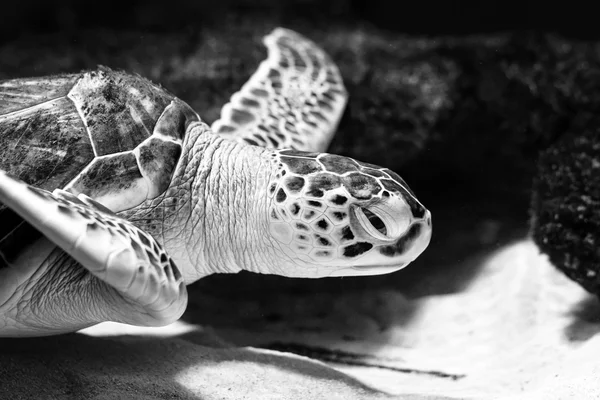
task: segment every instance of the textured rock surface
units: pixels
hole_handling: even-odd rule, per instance
[[[533,207],[533,227],[534,237],[540,248],[550,256],[550,260],[569,276],[591,292],[600,295],[600,142],[599,137],[600,121],[596,115],[582,110],[574,119],[563,136],[541,155],[539,162],[539,175],[536,180]]]

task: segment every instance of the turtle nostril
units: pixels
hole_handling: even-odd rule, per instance
[[[365,208],[361,208],[361,209],[373,227],[382,234],[387,236],[387,228],[384,222],[375,214],[369,210]]]

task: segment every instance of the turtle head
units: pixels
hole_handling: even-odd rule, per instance
[[[223,138],[209,133],[205,125],[197,124],[188,133],[182,157],[168,192],[159,203],[168,206],[169,213],[162,217],[162,235],[166,248],[181,268],[187,283],[214,273],[230,273],[242,270],[293,277],[315,278],[333,276],[371,275],[389,273],[405,267],[422,253],[429,243],[432,229],[430,212],[419,202],[403,180],[391,170],[345,157],[324,153],[311,153],[293,150],[275,150]],[[156,218],[153,207],[143,207],[152,216],[134,218],[140,220]],[[175,199],[190,194],[190,202]]]
[[[403,268],[420,255],[429,243],[432,229],[430,212],[418,201],[405,182],[395,173],[387,169],[340,156],[324,153],[311,153],[289,150],[273,152],[277,170],[268,186],[269,200],[269,232],[274,242],[298,268],[293,271],[285,271],[285,275],[311,277],[383,274]]]

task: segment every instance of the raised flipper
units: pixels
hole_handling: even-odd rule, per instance
[[[315,44],[297,33],[283,28],[277,28],[263,39],[268,51],[268,58],[260,64],[259,68],[244,85],[241,90],[233,95],[229,103],[223,107],[220,119],[213,123],[212,128],[214,132],[228,138],[243,141],[250,144],[279,149],[288,148],[305,151],[324,151],[328,146],[336,130],[346,104],[347,96],[339,70],[326,53]]]
[[[138,306],[151,317],[148,321],[152,324],[163,324],[179,317],[187,305],[187,294],[184,282],[180,272],[167,254],[153,238],[130,223],[114,214],[110,210],[84,195],[77,197],[65,191],[57,190],[53,193],[33,187],[12,178],[0,170],[0,202],[12,209],[94,275],[114,288],[128,301]]]

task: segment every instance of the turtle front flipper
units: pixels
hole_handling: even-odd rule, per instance
[[[304,151],[325,151],[332,139],[346,104],[347,96],[339,70],[327,54],[314,43],[299,34],[287,29],[277,28],[263,39],[268,51],[268,58],[262,62],[257,70],[239,92],[235,93],[228,104],[223,107],[220,119],[212,125],[212,131],[227,138],[236,139],[254,145],[277,149],[288,148]]]
[[[119,322],[148,325],[163,325],[177,319],[183,312],[187,303],[187,294],[181,274],[171,259],[162,248],[152,237],[83,194],[78,197],[59,189],[53,193],[31,186],[10,177],[0,170],[0,202],[12,209],[49,239],[61,248],[95,276],[108,284],[120,294],[125,304],[115,304],[125,310],[131,310],[130,319],[126,311],[116,315],[126,314]]]

